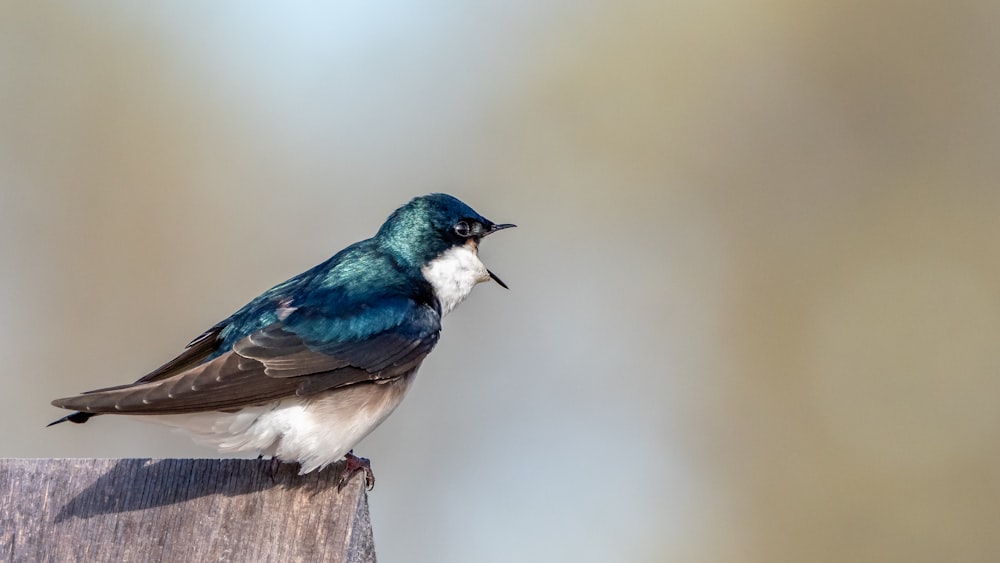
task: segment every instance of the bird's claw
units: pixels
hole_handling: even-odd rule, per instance
[[[270,458],[269,469],[268,473],[272,484],[276,482],[276,476],[280,468],[281,460],[276,456],[271,456]],[[261,460],[265,457],[263,454],[259,454],[256,460]]]
[[[345,463],[338,484],[338,490],[341,490],[355,472],[364,471],[366,490],[371,491],[374,487],[375,480],[369,459],[355,456],[352,451],[345,455]]]

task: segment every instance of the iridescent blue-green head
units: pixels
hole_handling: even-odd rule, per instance
[[[516,226],[511,224],[497,224],[487,219],[460,200],[448,194],[436,193],[415,198],[396,210],[389,216],[376,235],[384,247],[392,249],[402,260],[422,266],[456,246],[477,245],[482,238],[499,230]]]
[[[458,199],[448,194],[436,193],[415,198],[392,213],[381,227],[375,237],[383,248],[393,253],[399,261],[418,268],[441,295],[444,286],[457,285],[456,292],[465,294],[471,287],[465,287],[469,280],[474,284],[491,278],[505,288],[505,284],[482,265],[478,258],[478,244],[485,237],[497,231],[516,226],[512,224],[498,224],[486,218]]]

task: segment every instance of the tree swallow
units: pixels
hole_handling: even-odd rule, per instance
[[[466,298],[476,284],[490,279],[507,288],[478,258],[478,245],[485,236],[516,225],[492,223],[452,195],[433,194],[415,198],[392,213],[373,237],[348,246],[323,263],[272,288],[193,340],[180,355],[131,384],[100,389],[52,401],[55,406],[78,411],[50,424],[67,421],[82,423],[99,414],[135,415],[188,431],[195,440],[227,452],[250,451],[300,465],[300,475],[319,469],[346,456],[349,470],[371,469],[350,451],[399,405],[422,362],[440,338],[441,319]]]

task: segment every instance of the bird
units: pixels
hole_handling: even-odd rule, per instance
[[[369,461],[353,455],[353,447],[391,414],[409,389],[421,364],[439,341],[442,318],[454,310],[477,284],[491,280],[507,290],[508,286],[481,262],[478,251],[482,238],[515,225],[493,223],[452,195],[435,193],[414,198],[391,213],[373,237],[351,244],[317,266],[276,285],[191,341],[179,355],[130,384],[98,389],[51,401],[53,406],[76,411],[49,424],[83,423],[100,414],[128,415],[181,429],[203,444],[225,452],[254,452],[280,462],[298,463],[300,476],[346,459],[341,486],[353,472],[364,470],[369,489],[375,484]]]

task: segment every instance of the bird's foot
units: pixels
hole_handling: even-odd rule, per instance
[[[369,492],[373,489],[375,480],[369,459],[355,456],[352,451],[345,454],[345,462],[338,485],[338,490],[342,489],[353,474],[359,471],[364,471],[366,488]]]
[[[269,476],[272,483],[275,483],[277,473],[280,468],[282,461],[276,456],[271,456],[269,460],[270,461],[269,468]],[[256,460],[263,460],[264,456],[263,454],[259,454]]]

